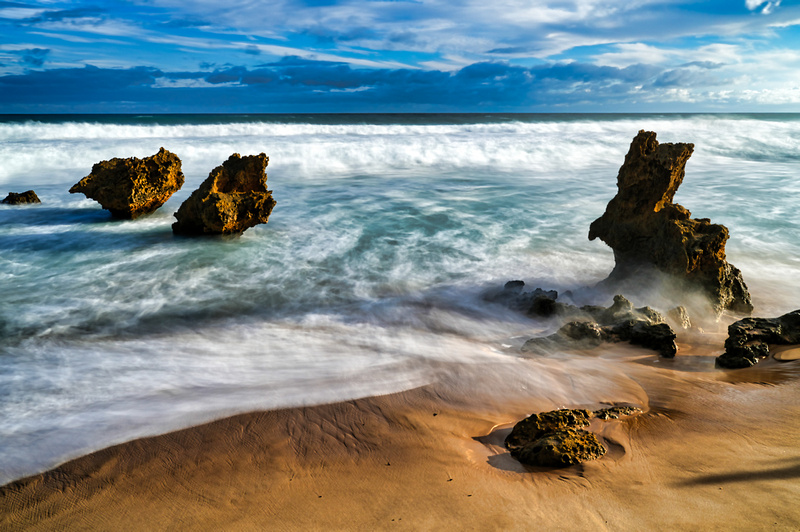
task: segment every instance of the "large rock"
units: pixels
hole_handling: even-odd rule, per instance
[[[729,235],[727,228],[704,219],[693,219],[689,211],[672,200],[685,175],[685,165],[693,151],[693,144],[681,143],[659,143],[654,132],[640,131],[633,140],[617,178],[618,193],[609,203],[604,214],[590,225],[589,240],[599,238],[613,249],[616,263],[609,280],[621,280],[635,272],[654,267],[705,293],[718,313],[726,309],[749,314],[753,308],[749,293],[739,270],[726,261],[725,244]]]
[[[15,205],[30,204],[36,204],[41,203],[41,201],[33,190],[29,190],[22,193],[18,193],[10,192],[2,201],[3,204]]]
[[[800,344],[800,309],[776,318],[759,318],[755,317],[745,318],[730,325],[728,329],[728,337],[725,343],[726,352],[716,358],[716,366],[733,370],[752,366],[769,355],[769,345],[793,345]]]
[[[156,155],[142,159],[134,157],[125,159],[117,158],[97,163],[93,166],[91,174],[83,178],[68,191],[72,193],[83,193],[86,197],[96,200],[104,209],[109,210],[115,218],[134,219],[142,215],[152,213],[166,202],[174,192],[180,189],[184,182],[184,176],[181,170],[181,162],[178,156],[166,150],[162,147]]]
[[[595,434],[581,429],[588,426],[592,418],[607,420],[633,415],[642,411],[638,408],[622,406],[608,408],[592,412],[582,409],[564,409],[534,414],[516,424],[504,441],[512,456],[524,464],[542,467],[563,467],[599,458],[606,453],[605,447],[600,443]]]
[[[180,207],[175,216],[178,221],[171,226],[176,234],[192,235],[213,234],[238,234],[258,224],[267,223],[269,215],[276,203],[266,185],[267,177],[265,171],[269,158],[264,154],[243,157],[235,152],[228,160],[211,171],[208,177]]]

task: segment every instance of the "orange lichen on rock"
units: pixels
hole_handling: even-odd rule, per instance
[[[276,203],[266,185],[267,176],[265,172],[269,159],[264,153],[257,155],[241,157],[237,152],[221,165],[212,170],[207,178],[180,207],[175,214],[177,221],[172,226],[174,233],[186,235],[219,234],[238,234],[258,224],[267,223],[269,215]]]
[[[83,193],[88,198],[96,200],[104,209],[109,210],[115,218],[134,219],[142,215],[152,213],[166,202],[174,192],[180,189],[184,182],[184,176],[181,170],[181,161],[178,156],[166,150],[162,147],[157,154],[141,159],[135,157],[127,158],[115,158],[97,163],[93,166],[91,174],[83,178],[70,189],[69,193]]]

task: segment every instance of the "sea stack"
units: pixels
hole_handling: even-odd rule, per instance
[[[685,175],[685,166],[695,147],[689,143],[658,143],[655,132],[640,131],[633,141],[617,176],[618,194],[608,203],[605,213],[590,225],[589,240],[599,238],[614,250],[616,265],[608,280],[612,282],[623,279],[635,273],[653,268],[673,276],[682,287],[698,289],[708,297],[714,310],[719,313],[727,309],[746,314],[751,313],[753,308],[750,296],[740,271],[726,261],[725,244],[730,234],[725,226],[711,223],[709,219],[693,219],[687,208],[671,202]]]
[[[0,203],[5,204],[12,205],[35,204],[41,203],[41,201],[33,190],[29,190],[21,193],[8,192],[10,193]]]
[[[83,178],[68,191],[72,193],[83,193],[88,198],[96,200],[104,209],[109,210],[114,217],[126,219],[134,219],[142,215],[152,213],[166,202],[173,193],[180,189],[184,182],[184,176],[181,170],[181,161],[178,156],[166,150],[162,147],[157,154],[141,159],[135,157],[127,158],[115,158],[97,163],[93,166],[91,174]]]
[[[213,169],[207,178],[180,207],[174,216],[177,220],[172,227],[174,233],[183,235],[238,234],[258,224],[267,223],[269,215],[276,203],[266,185],[267,176],[265,172],[269,159],[264,153],[243,157],[235,152],[221,165]]]

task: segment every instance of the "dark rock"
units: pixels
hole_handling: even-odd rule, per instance
[[[800,344],[800,309],[776,318],[766,318],[752,317],[742,319],[728,326],[728,337],[725,343],[726,352],[716,358],[716,365],[723,368],[736,369],[750,367],[769,355],[769,345],[791,345]]]
[[[649,307],[634,308],[632,303],[623,296],[617,294],[611,307],[585,306],[579,309],[565,304],[561,313],[583,318],[564,324],[554,335],[530,339],[521,348],[521,352],[537,352],[548,351],[560,348],[592,348],[603,342],[627,342],[657,351],[660,356],[671,358],[677,353],[676,336],[661,314]]]
[[[600,443],[594,433],[576,429],[567,429],[550,433],[510,453],[523,464],[542,467],[564,467],[600,458],[607,452],[605,447]]]
[[[651,267],[671,275],[682,284],[698,288],[707,295],[714,309],[718,312],[727,309],[749,314],[753,308],[749,293],[739,270],[726,262],[725,245],[729,235],[727,228],[704,219],[692,219],[689,211],[672,200],[685,175],[685,165],[693,151],[693,144],[658,143],[655,132],[640,131],[633,140],[617,178],[618,193],[609,203],[604,214],[590,225],[589,240],[599,238],[613,249],[616,263],[608,281],[620,280],[643,268]]]
[[[186,235],[219,234],[238,234],[258,224],[267,223],[269,215],[276,203],[266,185],[267,177],[265,171],[269,158],[264,154],[243,157],[235,153],[225,162],[211,171],[208,177],[179,208],[175,215],[177,221],[172,226],[174,233]]]
[[[181,162],[178,156],[166,150],[162,147],[156,155],[142,159],[134,157],[125,159],[117,158],[97,163],[93,166],[91,174],[83,178],[68,191],[72,193],[83,193],[86,197],[96,200],[104,209],[109,210],[115,218],[134,219],[142,215],[152,213],[166,202],[173,193],[180,189],[184,182],[184,176],[181,170]]]
[[[29,190],[25,192],[19,193],[9,192],[8,196],[4,199],[2,201],[3,204],[13,205],[32,204],[36,204],[41,203],[41,201],[33,190]]]

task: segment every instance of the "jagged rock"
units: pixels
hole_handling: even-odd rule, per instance
[[[263,153],[257,155],[241,157],[237,152],[221,165],[212,170],[207,178],[180,207],[175,214],[177,221],[172,226],[174,233],[186,235],[219,234],[238,234],[258,224],[267,223],[269,215],[276,203],[266,185],[267,177],[265,171],[269,158]]]
[[[661,314],[649,307],[634,308],[632,303],[621,295],[616,295],[611,307],[587,306],[578,308],[571,305],[561,304],[562,313],[580,319],[564,324],[554,335],[530,339],[521,348],[521,352],[534,352],[549,351],[560,348],[592,348],[603,342],[619,342],[626,341],[658,352],[661,357],[673,358],[677,352],[675,341],[676,335]]]
[[[800,310],[796,310],[776,318],[762,318],[754,317],[742,319],[728,326],[728,337],[725,343],[726,352],[716,358],[716,366],[728,369],[738,369],[750,367],[769,355],[769,345],[791,345],[800,344]]]
[[[15,205],[28,204],[36,204],[41,203],[41,201],[33,190],[29,190],[22,193],[9,192],[6,198],[2,200],[3,204]]]
[[[606,453],[606,449],[598,440],[595,434],[581,429],[589,425],[590,420],[595,417],[603,420],[616,419],[642,412],[636,407],[618,406],[591,412],[584,409],[564,409],[534,414],[516,424],[505,440],[505,445],[516,459],[525,464],[543,467],[563,467],[599,458]]]
[[[686,309],[684,306],[678,306],[668,311],[667,316],[669,320],[680,327],[684,329],[690,329],[692,326],[690,318]]]
[[[180,189],[184,182],[184,176],[181,170],[181,162],[178,156],[166,150],[162,147],[156,155],[142,159],[134,157],[124,159],[117,158],[93,164],[92,172],[70,188],[69,193],[82,193],[87,197],[95,200],[116,218],[134,219],[142,215],[152,213],[166,202],[173,193]]]
[[[617,178],[618,193],[609,203],[604,214],[590,225],[589,240],[599,238],[613,249],[616,263],[608,281],[620,280],[639,270],[653,268],[672,275],[683,284],[699,288],[708,296],[714,309],[718,312],[727,309],[749,314],[753,308],[749,293],[739,270],[728,263],[725,256],[725,244],[729,235],[727,228],[704,219],[692,219],[689,211],[672,200],[685,175],[685,165],[693,151],[693,144],[658,143],[655,132],[640,131],[633,140]]]

